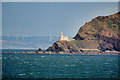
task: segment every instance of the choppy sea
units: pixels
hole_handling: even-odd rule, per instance
[[[82,55],[60,54],[21,54],[23,53],[19,54],[5,53],[6,54],[2,54],[2,72],[3,70],[2,77],[5,78],[118,78],[118,67],[119,69],[118,62],[118,57],[120,56],[114,55]],[[14,51],[19,51],[17,50],[11,50]]]

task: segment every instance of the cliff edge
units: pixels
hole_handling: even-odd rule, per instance
[[[86,24],[82,26],[79,30],[75,37],[72,39],[76,39],[75,40],[67,41],[63,41],[59,40],[55,42],[54,43],[51,47],[50,47],[45,51],[51,51],[58,52],[62,51],[63,52],[78,53],[83,51],[85,50],[89,50],[106,51],[106,50],[113,51],[120,51],[120,11],[117,13],[112,15],[106,16],[99,16],[93,19],[89,22],[85,23]]]

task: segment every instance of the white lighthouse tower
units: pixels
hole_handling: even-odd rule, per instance
[[[68,37],[64,37],[62,31],[61,33],[60,40],[64,40],[68,41]]]
[[[60,40],[64,39],[63,38],[63,33],[61,32]]]

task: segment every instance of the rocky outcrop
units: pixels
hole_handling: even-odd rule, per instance
[[[113,50],[120,51],[120,12],[117,13],[112,15],[106,16],[99,16],[93,19],[89,22],[88,22],[80,28],[78,32],[74,38],[76,40],[87,40],[85,39],[90,40],[96,40],[99,44],[99,49],[103,51],[108,50]]]
[[[91,49],[91,50],[93,49],[103,51],[109,50],[111,51],[115,50],[116,51],[120,51],[120,12],[117,13],[112,15],[106,16],[99,16],[93,19],[89,22],[88,22],[80,28],[78,32],[74,38],[72,38],[76,40],[68,41],[58,41],[54,42],[54,44],[45,51],[61,52],[59,51],[65,52],[76,53],[83,52],[85,48],[86,49]]]
[[[96,49],[98,51],[97,49],[99,45],[97,41],[93,40],[79,40],[65,41],[59,41],[61,40],[54,42],[54,44],[45,51],[59,52],[63,52],[72,53],[77,53],[84,52],[84,49]]]
[[[81,50],[77,49],[78,48],[72,45],[67,41],[56,41],[58,42],[54,42],[54,44],[45,51],[49,51],[62,52],[66,52],[70,53],[77,52],[81,52],[79,51]]]
[[[37,51],[43,51],[40,47]]]

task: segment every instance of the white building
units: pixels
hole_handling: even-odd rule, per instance
[[[64,40],[68,41],[68,37],[64,37],[62,31],[61,33],[60,40]]]

